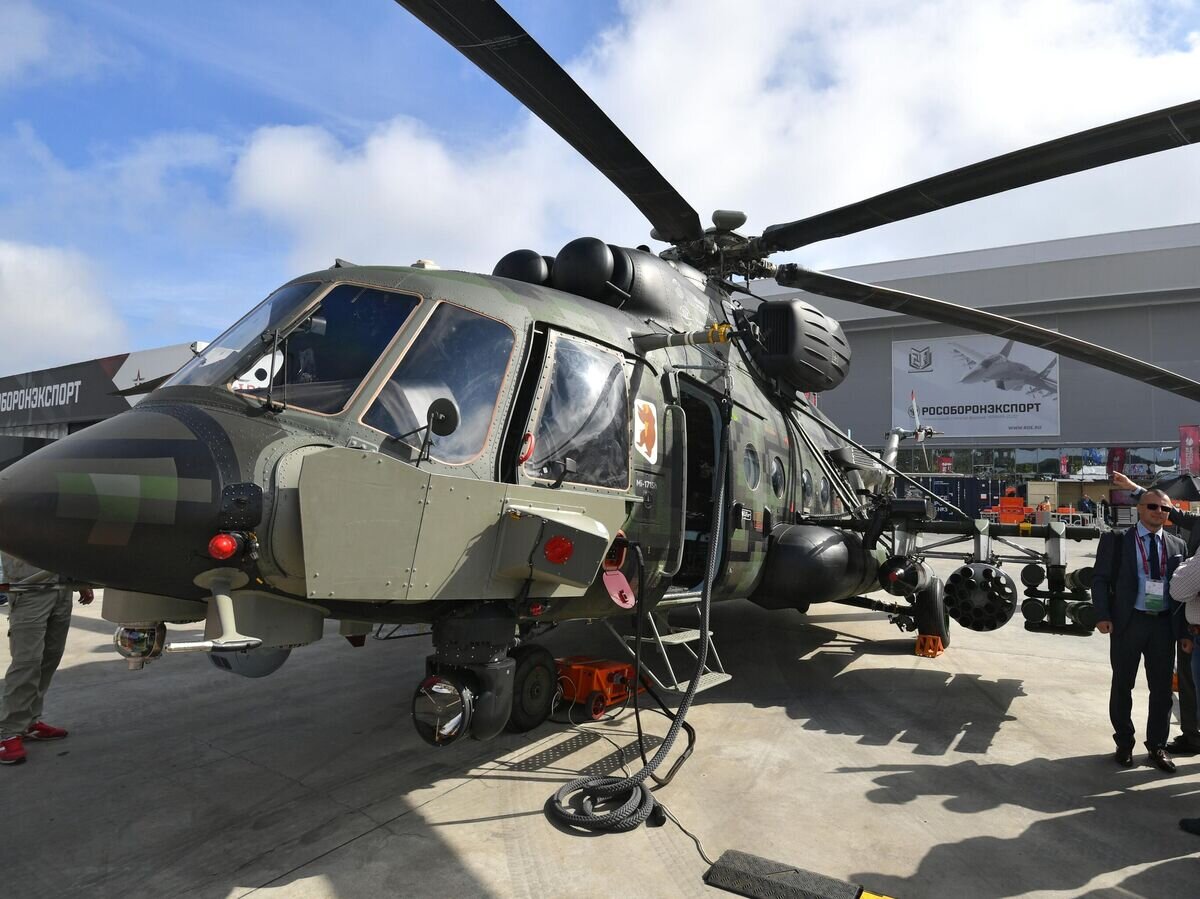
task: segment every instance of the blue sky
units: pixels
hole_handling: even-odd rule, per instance
[[[445,266],[487,270],[506,249],[530,245],[548,253],[582,233],[629,245],[645,241],[647,227],[627,201],[504,93],[391,0],[183,3],[176,0],[0,0],[0,374],[118,351],[211,337],[284,279],[342,258],[396,264],[430,256]],[[702,214],[719,207],[746,209],[750,232],[1034,142],[1200,96],[1200,17],[1193,3],[1084,0],[988,2],[864,0],[837,6],[815,0],[729,4],[712,0],[512,0],[504,5],[587,89]],[[1191,147],[811,248],[797,258],[809,265],[830,266],[1197,220],[1200,207],[1200,154]]]

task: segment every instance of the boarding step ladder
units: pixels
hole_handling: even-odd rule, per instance
[[[659,689],[682,695],[690,688],[690,679],[680,679],[676,672],[677,663],[683,671],[694,671],[699,657],[693,645],[706,638],[708,645],[705,668],[700,675],[696,690],[697,694],[733,679],[732,675],[726,672],[714,643],[712,630],[703,636],[698,627],[675,627],[666,618],[672,609],[690,607],[699,617],[701,592],[697,590],[668,593],[647,617],[649,633],[642,636],[642,644],[652,644],[657,650],[660,661],[666,673],[664,677],[660,677],[647,662],[646,654],[643,650],[643,671]],[[619,641],[631,658],[636,658],[635,645],[637,634],[622,634],[606,619],[605,625]],[[673,662],[668,651],[672,646],[681,648],[690,658]]]

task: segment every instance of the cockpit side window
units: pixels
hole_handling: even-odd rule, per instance
[[[567,457],[574,461],[576,470],[562,475],[565,482],[625,490],[629,484],[629,418],[625,362],[620,355],[558,334],[553,345],[550,370],[543,391],[537,423],[532,432],[531,454],[525,465],[525,475],[537,480],[557,480]]]
[[[480,454],[486,443],[515,340],[514,332],[505,323],[445,302],[439,305],[363,418],[364,423],[418,448],[425,434],[414,433],[426,424],[429,405],[438,398],[450,398],[457,406],[460,420],[457,429],[449,435],[432,437],[430,456],[447,464],[464,464]]]
[[[272,396],[274,401],[324,414],[340,412],[419,302],[418,297],[358,285],[342,284],[331,290],[308,316],[279,337],[269,330],[261,335],[263,356],[231,383],[233,391],[266,396],[268,384],[273,383]]]

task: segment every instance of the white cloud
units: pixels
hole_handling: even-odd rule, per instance
[[[630,0],[621,25],[598,37],[590,54],[568,66],[577,79],[699,212],[705,224],[713,208],[741,208],[749,213],[748,233],[1043,140],[1194,98],[1200,79],[1200,44],[1181,19],[1192,7],[1125,0],[1025,0],[1000,3],[872,1],[852,4],[744,2],[732,16],[725,0]],[[623,244],[644,242],[648,227],[628,202],[537,121],[518,121],[506,135],[480,135],[470,150],[455,149],[408,119],[385,124],[363,143],[346,143],[320,128],[266,128],[253,136],[235,169],[234,194],[241,207],[265,216],[292,234],[297,268],[327,265],[336,254],[360,261],[403,263],[428,255],[447,265],[487,270],[505,250],[528,245],[553,253],[568,238],[589,232]],[[841,264],[1195,220],[1200,204],[1200,150],[1184,149],[980,202],[811,249],[801,255],[812,264]]]
[[[0,240],[0,373],[7,374],[55,366],[116,353],[128,349],[123,325],[100,287],[92,265],[83,255],[69,250]]]
[[[27,77],[69,77],[89,73],[112,62],[111,54],[89,34],[66,18],[49,14],[40,9],[30,0],[3,0],[0,4],[0,89]]]
[[[71,166],[58,159],[27,123],[19,122],[13,127],[14,137],[0,143],[0,159],[6,163],[0,173],[0,188],[12,197],[0,218],[64,229],[85,224],[95,232],[119,225],[134,231],[160,232],[165,224],[174,230],[182,218],[196,215],[200,206],[224,215],[204,189],[204,179],[214,172],[223,180],[232,165],[235,149],[213,135],[196,132],[162,132],[137,140],[113,153],[100,153],[82,165]]]
[[[228,209],[225,193],[237,147],[210,134],[195,132],[160,132],[118,148],[99,150],[83,163],[70,164],[58,158],[28,124],[18,123],[9,140],[0,140],[0,222],[0,235],[17,237],[29,244],[71,245],[102,263],[106,283],[118,285],[121,314],[137,329],[137,346],[210,336],[274,284],[262,283],[263,271],[278,256],[263,248],[262,223],[250,222]],[[280,264],[265,279],[271,283],[285,277]]]
[[[242,206],[265,215],[295,235],[294,259],[298,268],[325,267],[338,255],[356,261],[406,264],[423,257],[457,264],[465,257],[488,267],[517,241],[544,238],[553,185],[538,180],[535,161],[545,155],[534,145],[505,138],[475,154],[456,152],[409,120],[395,120],[357,147],[346,148],[322,128],[278,127],[258,131],[237,164],[233,192]],[[550,170],[563,171],[561,162]]]
[[[40,62],[49,56],[50,18],[25,0],[11,0],[0,6],[0,86],[17,77],[23,70]]]

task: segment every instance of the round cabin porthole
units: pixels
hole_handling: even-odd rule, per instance
[[[785,488],[786,480],[786,474],[782,460],[778,456],[772,458],[771,475],[771,484],[774,494],[778,497],[782,497]]]
[[[748,487],[752,490],[757,488],[759,484],[761,475],[761,467],[758,453],[752,445],[747,444],[745,448],[744,457],[744,471]]]

